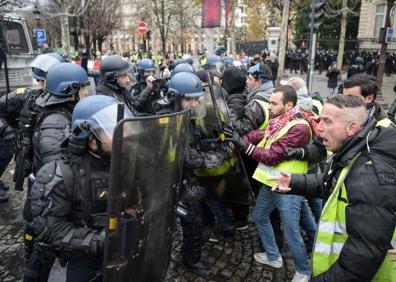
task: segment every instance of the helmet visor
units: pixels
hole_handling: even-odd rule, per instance
[[[205,117],[206,115],[206,95],[203,95],[199,97],[189,98],[191,99],[195,99],[194,107],[191,107],[191,114],[190,118],[193,119],[201,119]]]
[[[47,55],[40,55],[34,59],[30,65],[31,68],[36,68],[41,70],[45,72],[48,72],[49,68],[54,65],[60,63],[57,59],[51,56]]]
[[[118,122],[117,119],[118,104],[113,104],[101,110],[91,117],[89,122],[90,128],[93,133],[101,142],[106,143],[112,143],[113,133],[115,128]],[[130,110],[126,107],[124,107],[123,119],[133,118],[133,115]]]

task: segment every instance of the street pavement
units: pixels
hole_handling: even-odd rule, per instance
[[[203,260],[212,268],[214,275],[207,280],[187,271],[182,265],[180,258],[181,240],[181,230],[179,225],[176,226],[172,257],[166,281],[258,281],[290,281],[294,274],[294,264],[289,252],[284,247],[281,251],[284,261],[284,267],[280,269],[274,269],[268,266],[261,265],[254,261],[253,254],[261,251],[258,235],[253,224],[250,219],[248,230],[237,231],[231,236],[221,237],[218,243],[205,243],[202,254]],[[23,227],[22,210],[26,192],[19,192],[13,191],[12,175],[14,167],[13,162],[1,178],[11,187],[9,192],[10,200],[6,203],[0,203],[0,281],[21,281],[23,273]],[[395,95],[392,90],[395,82],[395,76],[384,78],[383,95],[378,99],[387,109],[387,104],[393,102]],[[330,96],[330,91],[326,86],[327,80],[324,75],[314,74],[313,91],[318,91],[325,98]],[[53,270],[49,281],[64,282],[64,269],[57,264]],[[294,76],[287,71],[283,78]],[[306,78],[306,74],[301,77]]]

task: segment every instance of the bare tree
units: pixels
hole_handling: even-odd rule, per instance
[[[78,17],[84,14],[90,4],[94,1],[92,0],[49,0],[46,6],[40,6],[40,10],[43,15],[47,17],[54,18],[54,17],[59,18],[61,27],[62,47],[69,56],[70,52],[70,36],[69,17]]]
[[[12,9],[16,7],[18,8],[22,8],[28,1],[18,0],[0,0],[0,15],[12,11]]]
[[[337,63],[341,70],[343,62],[343,57],[345,42],[346,31],[347,19],[348,15],[358,16],[356,9],[359,3],[359,0],[327,0],[325,8],[326,9],[326,13],[328,17],[337,17],[341,16],[341,25],[340,34],[339,39],[340,37],[339,45]]]

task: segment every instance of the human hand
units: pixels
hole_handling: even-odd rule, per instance
[[[274,192],[285,193],[287,193],[291,191],[290,185],[291,183],[291,175],[292,174],[288,173],[281,172],[281,176],[272,176],[268,177],[268,180],[274,181],[278,182],[270,189]]]
[[[306,155],[304,148],[288,148],[284,151],[283,155],[286,160],[303,160]]]
[[[146,89],[150,91],[152,90],[154,86],[154,82],[155,80],[154,76],[150,75],[146,78],[146,83],[147,87]]]
[[[223,131],[226,138],[226,140],[232,141],[235,146],[240,150],[241,150],[245,149],[246,145],[247,142],[241,137],[235,129],[229,126],[226,126]]]

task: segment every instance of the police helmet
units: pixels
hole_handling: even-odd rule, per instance
[[[185,54],[182,56],[182,60],[183,60],[187,63],[191,65],[193,65],[193,60],[191,55],[189,54]]]
[[[362,57],[359,56],[355,58],[354,63],[360,65],[364,65],[365,61],[364,60]]]
[[[169,65],[169,67],[168,67],[170,71],[174,70],[177,65],[181,64],[186,63],[183,59],[175,59],[177,60],[172,60]]]
[[[60,63],[53,66],[49,69],[47,74],[46,81],[45,90],[51,94],[58,97],[70,97],[77,94],[82,87],[89,86],[90,82],[87,74],[85,70],[80,66],[75,64],[69,63]]]
[[[188,98],[200,97],[200,96],[204,95],[205,91],[202,85],[201,81],[195,74],[186,72],[181,72],[175,74],[170,80],[168,93]]]
[[[56,64],[60,63],[65,62],[64,58],[58,54],[56,53],[45,53],[47,54],[42,54],[38,56],[34,59],[30,65],[31,69],[32,67],[33,77],[37,80],[45,80],[49,68]]]
[[[225,67],[219,56],[213,55],[209,55],[207,58],[207,62],[204,67],[206,69],[212,72],[215,76],[220,77],[222,77]]]
[[[153,60],[149,59],[141,59],[137,65],[137,70],[140,72],[155,72],[156,70],[155,64],[154,64]]]
[[[221,56],[226,53],[227,50],[226,49],[224,46],[219,46],[215,48],[215,54],[219,56]]]
[[[233,59],[233,58],[228,56],[224,56],[220,58],[221,62],[226,66],[233,65],[234,60]]]
[[[114,129],[118,122],[117,118],[118,114],[118,103],[116,99],[112,97],[103,95],[94,95],[85,98],[77,103],[73,111],[72,118],[72,129],[71,138],[80,139],[87,139],[92,133],[101,141],[105,136],[112,139]],[[127,107],[124,107],[124,113],[123,118],[131,118],[134,116]]]
[[[190,64],[186,63],[183,63],[176,65],[173,71],[172,72],[172,76],[176,74],[177,73],[183,72],[194,73],[194,69]]]
[[[130,74],[130,65],[120,56],[116,55],[112,55],[103,59],[100,66],[100,70],[102,77],[105,81],[109,83],[116,84],[117,79],[119,75],[126,74]]]

